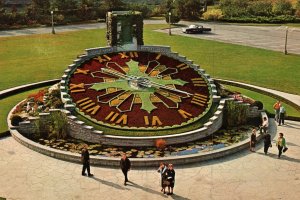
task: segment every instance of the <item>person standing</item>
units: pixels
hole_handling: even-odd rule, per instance
[[[161,164],[160,162],[160,165],[157,171],[158,172],[161,174],[161,188],[162,186],[161,193],[162,191],[165,195],[165,190],[166,184],[165,186],[166,176],[167,168],[166,164],[162,162]]]
[[[250,140],[250,151],[255,152],[256,137],[256,129],[253,129],[252,132]]]
[[[279,111],[279,127],[281,124],[281,122],[283,126],[284,124],[284,120],[286,112],[286,110],[284,106],[282,105],[281,104]]]
[[[273,107],[275,111],[275,121],[277,121],[278,123],[279,119],[279,113],[281,105],[281,103],[282,102],[278,101],[273,105]]]
[[[272,147],[271,142],[271,135],[268,133],[267,132],[264,136],[264,151],[265,155],[267,155],[269,147]]]
[[[86,175],[85,171],[87,170],[88,174],[88,176],[92,176],[94,175],[90,173],[90,162],[89,153],[87,149],[87,147],[84,147],[82,150],[81,156],[81,160],[83,164],[82,172],[82,176],[85,176]]]
[[[267,134],[267,130],[269,125],[267,117],[264,117],[263,120],[263,122],[261,126],[260,127],[260,132],[261,134],[263,130],[265,134],[266,132]]]
[[[167,176],[167,180],[168,180],[170,184],[168,186],[168,194],[172,195],[173,193],[173,189],[175,185],[175,171],[173,167],[173,164],[169,164],[168,167],[166,174]],[[170,193],[170,189],[171,187],[171,191]]]
[[[124,183],[125,186],[126,184],[129,180],[128,179],[128,175],[127,177],[128,171],[129,171],[131,167],[131,163],[129,159],[127,158],[126,154],[123,154],[121,159],[120,162],[120,167],[123,173],[125,178]]]
[[[286,148],[286,141],[284,137],[283,138],[283,133],[279,133],[279,136],[277,140],[276,144],[278,148],[279,153],[278,154],[278,158],[279,158],[281,157],[283,148]]]

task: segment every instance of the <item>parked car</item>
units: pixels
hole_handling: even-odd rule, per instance
[[[200,33],[207,32],[211,31],[211,28],[206,28],[201,25],[191,25],[187,28],[182,28],[182,32],[185,33],[189,34],[196,33]]]

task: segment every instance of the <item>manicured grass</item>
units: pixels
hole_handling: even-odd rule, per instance
[[[292,93],[300,94],[300,55],[283,55],[282,53],[242,46],[179,36],[169,36],[166,34],[153,31],[153,29],[164,28],[169,27],[165,24],[163,25],[145,25],[144,34],[145,44],[152,45],[164,45],[171,46],[172,50],[186,56],[198,64],[214,77],[239,81]],[[63,33],[26,36],[0,38],[0,90],[5,89],[19,85],[62,77],[63,72],[77,55],[84,53],[84,49],[100,46],[106,46],[105,29],[95,29],[93,30],[87,30]],[[10,109],[19,101],[26,97],[24,94],[20,94],[0,101],[0,132],[6,130],[6,122],[5,117]]]
[[[38,89],[34,89],[36,90],[32,90],[18,94],[19,95],[14,95],[10,97],[0,100],[0,134],[8,130],[7,124],[6,121],[7,116],[10,110],[18,103],[28,97],[29,94],[32,94],[40,90]]]
[[[171,46],[173,51],[176,51],[201,65],[210,74],[214,77],[234,80],[293,93],[300,94],[300,67],[300,55],[284,55],[279,52],[217,42],[179,36],[169,36],[166,34],[153,31],[153,29],[165,27],[168,25],[146,25],[144,34],[145,44],[162,45],[166,45]],[[63,72],[76,56],[84,52],[84,49],[93,47],[106,45],[104,28],[100,30],[96,29],[73,32],[59,33],[55,35],[48,34],[42,35],[25,36],[6,38],[0,38],[0,67],[1,71],[0,78],[1,81],[0,90],[18,85],[55,78],[59,78]]]
[[[264,105],[264,109],[268,111],[270,113],[274,113],[273,105],[277,100],[271,97],[255,92],[241,88],[236,87],[232,86],[227,86],[226,84],[225,88],[230,89],[228,90],[239,92],[243,94],[256,100],[261,101]],[[300,112],[299,112],[292,107],[286,104],[283,104],[286,109],[286,112],[288,116],[300,117]]]
[[[164,34],[146,29],[145,32],[145,44],[158,44],[171,46],[173,51],[176,51],[192,60],[203,68],[213,77],[239,81],[291,93],[300,94],[300,67],[300,55],[285,55],[279,52],[237,45],[227,44],[218,42],[191,38],[173,35],[171,37],[166,34]]]

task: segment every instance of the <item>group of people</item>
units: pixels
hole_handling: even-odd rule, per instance
[[[173,194],[173,190],[175,183],[175,171],[173,167],[173,164],[169,164],[161,163],[159,167],[158,171],[161,175],[161,188],[162,186],[161,193],[162,191],[165,195],[166,193],[165,189],[168,187],[168,192],[167,194],[171,195]],[[83,165],[82,170],[82,176],[86,176],[87,175],[92,178],[93,174],[90,173],[90,160],[89,153],[86,146],[82,149],[81,160]],[[129,181],[128,178],[128,171],[129,171],[131,167],[131,163],[126,154],[123,154],[120,161],[120,167],[124,176],[125,179],[124,182],[125,187]],[[87,171],[87,174],[85,172]]]
[[[284,121],[286,113],[286,110],[284,106],[282,105],[281,101],[277,101],[273,106],[273,107],[275,111],[275,119],[278,123],[279,126],[281,126],[281,124],[284,125]]]
[[[172,195],[173,194],[173,190],[175,183],[175,172],[173,166],[173,164],[160,163],[160,165],[158,169],[158,171],[161,175],[161,193],[162,191],[165,195],[166,194],[166,190],[165,192],[166,187],[168,187],[168,195]]]

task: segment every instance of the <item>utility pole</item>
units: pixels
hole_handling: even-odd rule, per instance
[[[52,23],[52,34],[55,34],[54,23],[54,12],[55,11],[51,10],[51,15],[52,21],[51,19]]]

